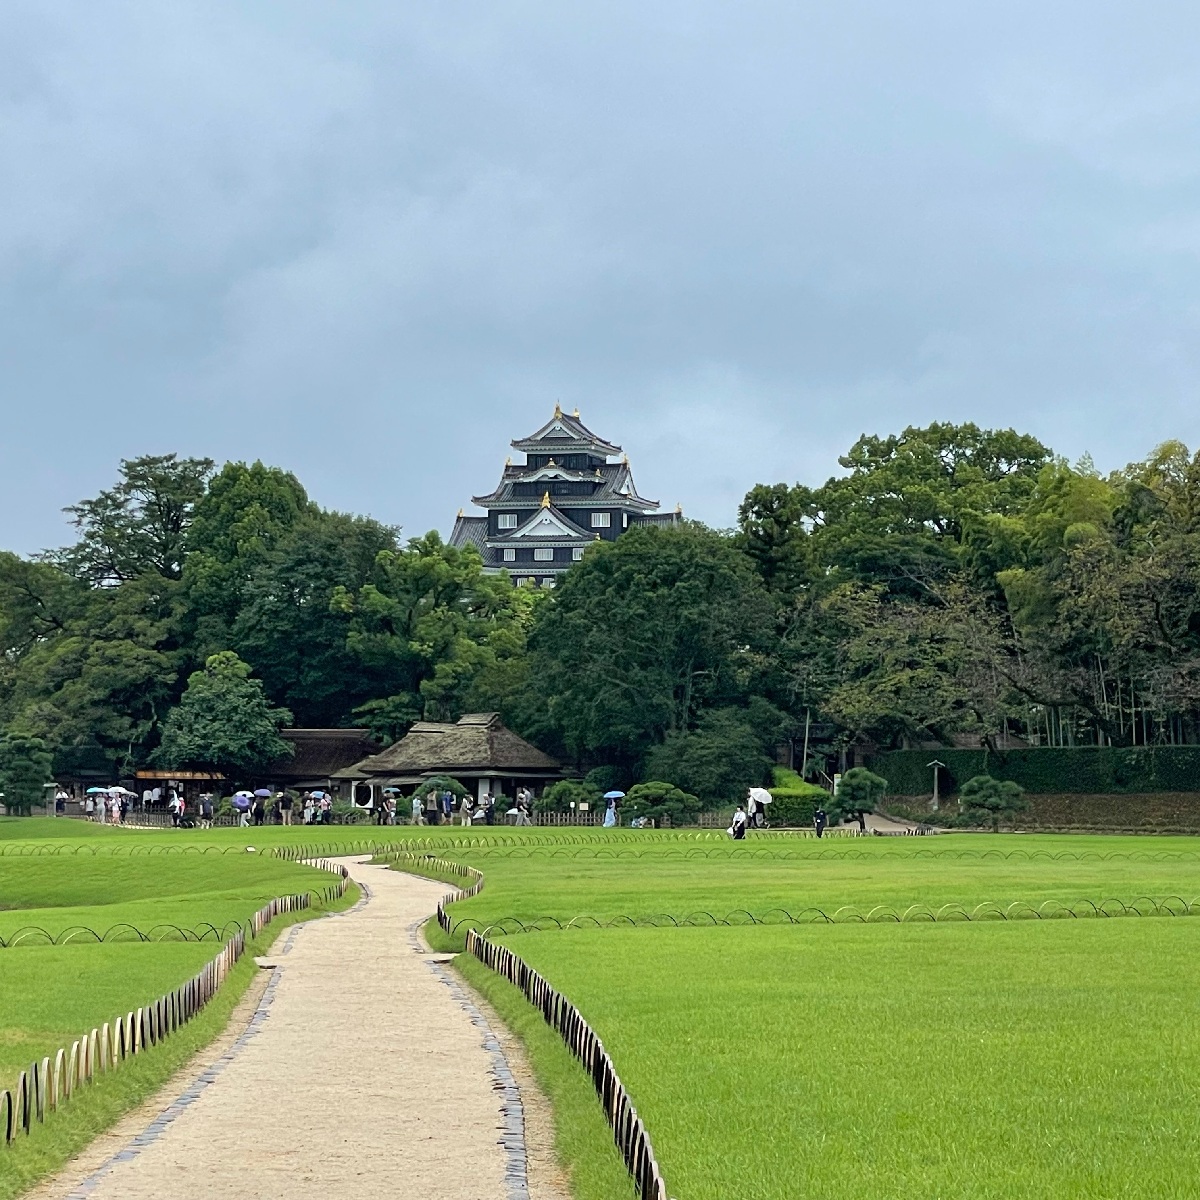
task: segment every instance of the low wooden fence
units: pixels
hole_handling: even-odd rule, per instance
[[[217,992],[244,953],[248,940],[253,940],[277,916],[311,908],[313,892],[275,897],[251,916],[247,929],[239,929],[213,958],[193,978],[158,999],[98,1027],[56,1052],[52,1062],[48,1055],[19,1074],[15,1088],[0,1091],[0,1134],[6,1147],[21,1133],[29,1134],[34,1121],[44,1122],[48,1112],[55,1112],[87,1083],[122,1064],[126,1059],[150,1049],[198,1015]],[[320,860],[309,864],[339,875],[338,883],[316,894],[328,900],[345,895],[349,871],[342,865]]]
[[[466,933],[466,950],[522,991],[528,1001],[540,1010],[545,1021],[558,1032],[565,1045],[590,1075],[617,1146],[635,1184],[640,1200],[670,1200],[666,1184],[653,1152],[650,1138],[602,1042],[574,1005],[533,968],[507,948],[491,941],[471,928]],[[431,856],[395,855],[397,864],[408,858],[419,871],[421,863],[470,882],[444,897],[437,907],[437,922],[448,935],[453,927],[446,906],[478,894],[484,886],[484,874],[472,867]]]

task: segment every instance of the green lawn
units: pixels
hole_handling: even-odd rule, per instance
[[[571,996],[601,1033],[650,1130],[673,1195],[680,1200],[808,1196],[838,1198],[1190,1197],[1200,1166],[1200,1035],[1195,1018],[1200,920],[1150,919],[579,929],[512,936],[510,944]],[[34,818],[0,822],[0,934],[34,923],[48,928],[216,924],[242,919],[272,895],[324,886],[330,877],[271,855],[273,847],[306,846],[327,854],[378,843],[444,854],[484,870],[485,891],[451,911],[482,924],[505,918],[727,918],[871,914],[940,907],[1200,897],[1200,842],[1182,838],[949,835],[935,838],[816,841],[768,834],[740,844],[695,832],[327,827],[136,832]],[[176,985],[215,951],[211,942],[0,949],[0,1079],[104,1020]],[[519,1033],[556,1108],[557,1143],[578,1200],[613,1200],[629,1190],[583,1075],[516,993],[471,961],[461,967]],[[107,1082],[63,1119],[0,1164],[0,1200],[40,1169],[131,1101],[102,1098]]]
[[[678,920],[747,920],[746,913],[773,920],[803,917],[904,914],[912,907],[936,912],[947,904],[961,906],[1062,903],[1178,897],[1188,902],[1200,899],[1200,847],[1190,839],[1068,838],[963,835],[923,839],[864,839],[818,847],[818,843],[774,840],[696,847],[681,843],[650,843],[636,850],[539,847],[519,853],[503,850],[448,851],[448,855],[483,869],[487,884],[479,896],[453,906],[454,921],[470,918],[479,928],[512,917],[526,923],[550,916],[562,923],[579,917],[650,919],[668,915]]]
[[[0,1079],[6,1084],[34,1060],[54,1053],[97,1025],[158,998],[197,972],[220,948],[211,942],[205,945],[177,943],[150,947],[133,944],[49,947],[4,951],[0,964]]]
[[[572,997],[603,1038],[647,1124],[673,1195],[683,1200],[728,1200],[810,1196],[844,1200],[1191,1197],[1200,1173],[1200,1061],[1198,926],[1184,920],[601,931],[512,937],[507,942]]]
[[[17,930],[33,927],[56,937],[70,928],[90,929],[101,935],[127,923],[146,933],[168,924],[192,930],[244,920],[274,896],[328,887],[336,879],[328,873],[266,855],[241,853],[225,855],[101,854],[78,857],[0,857],[0,937],[10,938]]]

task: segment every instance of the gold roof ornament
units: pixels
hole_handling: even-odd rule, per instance
[[[560,418],[563,416],[560,404],[556,402],[554,413],[554,418]]]
[[[681,516],[683,513],[683,511],[681,503],[677,503],[675,510],[676,514]]]
[[[546,491],[543,496],[541,503],[543,509],[551,507],[551,503],[549,491]]]
[[[457,513],[457,517],[461,519],[463,517],[464,513],[463,509],[460,506]]]
[[[509,468],[512,464],[512,460],[511,456],[507,456],[505,466]]]
[[[580,417],[580,411],[577,406],[573,411],[573,417],[578,420]]]
[[[552,456],[547,463],[547,467],[556,467],[557,464]]]
[[[622,454],[622,464],[628,467],[629,463],[629,459],[627,454]]]

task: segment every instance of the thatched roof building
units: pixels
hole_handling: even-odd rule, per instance
[[[378,748],[367,729],[359,728],[331,729],[317,728],[280,729],[280,736],[294,747],[294,756],[278,760],[264,771],[257,772],[255,777],[274,786],[299,789],[330,788],[338,774]]]
[[[410,792],[431,776],[448,775],[465,784],[474,779],[480,797],[490,791],[494,795],[512,794],[518,786],[540,787],[563,777],[562,765],[505,727],[496,713],[465,714],[457,723],[419,722],[413,725],[406,736],[384,751],[365,758],[338,776],[342,779],[398,787]]]

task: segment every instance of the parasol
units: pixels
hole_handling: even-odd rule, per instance
[[[749,789],[749,797],[757,803],[762,804],[768,804],[772,803],[773,798],[768,790],[760,787],[754,787]]]
[[[618,790],[611,790],[613,791],[606,792],[603,797],[605,799],[619,799],[625,797],[625,793]]]
[[[270,798],[273,794],[270,789],[261,788],[255,790],[253,794],[255,797],[264,798]]]

